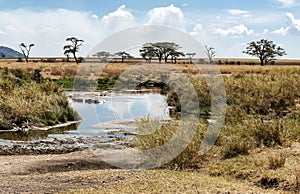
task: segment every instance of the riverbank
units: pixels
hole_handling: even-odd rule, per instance
[[[109,147],[121,149],[125,149],[128,144],[128,138],[124,137],[120,137],[106,136],[108,137],[100,136],[93,136],[89,137],[77,136],[65,134],[65,135],[61,134],[58,138],[45,139],[34,141],[5,141],[0,144],[0,155],[28,155],[51,154],[64,154],[79,151],[85,150],[94,147],[92,146],[103,147]]]

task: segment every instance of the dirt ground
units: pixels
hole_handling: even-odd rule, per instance
[[[248,181],[216,176],[211,176],[200,171],[191,172],[187,171],[159,170],[140,170],[118,169],[104,162],[88,149],[65,154],[27,155],[22,155],[0,156],[0,193],[295,193],[292,192],[274,189],[263,189]],[[296,144],[291,148],[279,151],[290,152],[292,158],[297,159],[299,154],[300,148],[300,144]],[[255,156],[261,157],[265,155],[263,152]]]
[[[100,169],[112,169],[110,165],[103,162],[88,150],[84,150],[67,154],[51,155],[30,155],[8,156],[0,156],[0,193],[53,193],[64,190],[85,188],[100,187],[103,185],[103,180],[89,179],[79,180],[71,171],[75,172],[78,171],[86,171]]]

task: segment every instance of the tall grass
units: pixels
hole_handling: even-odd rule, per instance
[[[42,127],[43,126],[52,125],[72,120],[74,120],[75,113],[69,105],[62,87],[51,81],[43,81],[40,83],[29,79],[25,80],[17,77],[13,74],[10,73],[0,77],[0,129],[10,129],[14,126],[21,127],[25,127],[33,125]]]
[[[224,80],[226,89],[228,106],[224,125],[216,143],[213,149],[224,159],[234,157],[243,154],[247,154],[254,149],[260,147],[289,146],[291,142],[300,141],[300,124],[299,109],[296,108],[296,103],[300,98],[299,87],[300,89],[300,68],[292,68],[280,70],[276,69],[259,73],[240,73],[229,76],[224,76]],[[205,157],[198,154],[201,141],[206,130],[201,120],[195,124],[201,126],[190,145],[178,156],[168,164],[169,167],[184,168],[199,166]],[[161,145],[169,140],[176,131],[174,124],[166,124],[152,134],[136,136],[134,143],[141,149],[147,149]],[[211,102],[210,93],[203,77],[192,75],[190,79],[198,95],[199,105],[202,113],[210,114]],[[173,100],[172,103],[180,108],[182,102]],[[185,130],[189,130],[188,126]]]

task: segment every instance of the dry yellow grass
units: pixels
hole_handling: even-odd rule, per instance
[[[0,59],[0,68],[19,69],[31,70],[36,69],[40,69],[43,77],[53,79],[59,79],[63,77],[73,77],[77,75],[84,75],[92,79],[100,77],[111,77],[118,76],[125,72],[139,75],[160,74],[174,72],[180,72],[190,74],[200,74],[199,68],[205,68],[206,70],[210,68],[208,64],[198,65],[188,64],[188,59],[179,59],[176,64],[166,63],[159,64],[155,59],[152,64],[145,63],[143,59],[135,59],[121,63],[119,59],[114,59],[106,63],[98,63],[97,59],[88,59],[88,63],[83,63],[79,65],[74,62],[64,62],[60,57],[54,62],[46,62],[39,58],[33,58],[29,63],[21,62],[17,62],[17,59]],[[263,73],[275,69],[279,70],[283,68],[300,68],[300,60],[280,60],[276,61],[276,65],[261,66],[257,65],[244,65],[247,61],[248,63],[253,62],[257,63],[259,61],[255,59],[226,59],[216,58],[215,61],[221,60],[222,61],[232,61],[236,64],[237,60],[241,62],[241,65],[214,65],[212,68],[218,67],[219,71],[223,74],[246,73]],[[197,59],[193,60],[197,62]]]

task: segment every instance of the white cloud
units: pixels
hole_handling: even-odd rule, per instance
[[[203,30],[203,25],[201,24],[196,24],[193,29],[193,31],[188,34],[192,35],[196,35],[202,32],[203,32],[204,28]]]
[[[248,35],[252,35],[254,34],[254,30],[253,29],[249,29],[244,25],[236,25],[238,26],[234,26],[231,28],[227,29],[217,28],[213,30],[213,33],[216,34],[223,36],[239,36]]]
[[[289,32],[290,28],[288,27],[284,28],[284,27],[279,28],[281,29],[275,30],[271,33],[275,34],[280,35],[286,36],[285,35],[289,34]]]
[[[226,11],[233,15],[243,15],[247,14],[247,16],[250,12],[245,10],[237,9],[230,9]]]
[[[107,35],[111,33],[134,25],[134,16],[127,10],[125,6],[120,6],[116,11],[109,13],[102,18],[99,19],[97,15],[86,12],[74,11],[65,9],[47,10],[35,11],[27,9],[22,9],[7,11],[0,11],[0,20],[1,26],[0,35],[0,44],[7,45],[18,50],[18,45],[20,42],[29,43],[35,43],[35,45],[32,49],[31,56],[63,56],[63,46],[68,43],[64,40],[68,37],[74,36],[85,41],[83,46],[82,46],[78,55],[85,56],[90,51]]]
[[[134,18],[131,12],[128,9],[127,10],[125,5],[121,5],[117,10],[108,14],[104,16],[103,17],[101,21],[103,24],[105,28],[105,29],[116,31],[130,27],[134,26],[135,24]]]
[[[96,19],[100,18],[95,14],[94,13],[91,17],[95,19]]]
[[[154,8],[148,12],[148,21],[145,23],[147,24],[164,25],[174,27],[174,28],[185,29],[185,22],[184,15],[181,10],[180,8],[176,7],[172,4],[170,6],[166,7],[160,7]]]
[[[96,41],[100,41],[101,33],[99,30],[100,21],[93,19],[89,13],[80,12],[63,9],[38,11],[34,11],[26,9],[17,9],[19,10],[5,11],[0,11],[0,21],[3,33],[0,38],[1,44],[8,45],[13,48],[18,49],[18,45],[20,42],[29,43],[34,43],[35,45],[32,49],[31,56],[63,56],[63,46],[68,42],[64,41],[67,37],[74,36],[79,38],[85,40],[84,45],[79,53],[80,56],[86,51],[90,50],[94,45]]]
[[[264,29],[262,33],[264,35],[268,33],[269,33],[269,29]]]
[[[286,15],[288,19],[291,26],[291,28],[296,29],[294,30],[300,31],[300,19],[295,19],[294,15],[291,13],[286,13]]]
[[[275,34],[282,35],[284,36],[290,34],[298,34],[296,35],[300,34],[300,19],[296,19],[294,15],[291,13],[286,13],[286,15],[288,22],[288,26],[286,27],[282,27],[279,29],[273,31],[272,33]]]
[[[275,0],[278,2],[283,6],[285,7],[289,7],[294,5],[295,4],[295,0]]]

